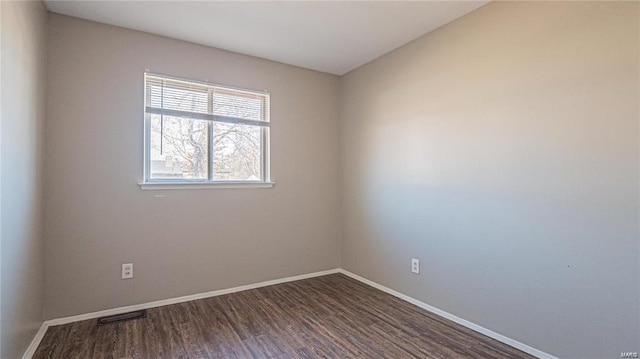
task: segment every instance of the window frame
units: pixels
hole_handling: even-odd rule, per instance
[[[160,74],[146,71],[144,75],[143,86],[144,84],[143,113],[144,120],[143,181],[138,184],[144,190],[164,190],[192,188],[196,189],[217,188],[272,188],[275,182],[271,182],[270,161],[270,93],[266,91],[260,91],[213,83],[206,81],[201,81]],[[153,113],[147,112],[147,76],[209,87],[242,92],[263,96],[265,105],[263,116],[262,125],[248,123],[244,125],[260,127],[261,139],[261,180],[214,180],[213,141],[213,132],[214,122],[223,123],[228,122],[199,118],[207,122],[207,179],[171,178],[151,178],[151,117]],[[213,102],[209,91],[208,96],[208,113],[201,116],[218,116],[211,114]],[[175,116],[183,118],[199,119],[196,117]],[[247,120],[247,122],[257,122],[254,120]],[[244,123],[242,120],[235,123]]]

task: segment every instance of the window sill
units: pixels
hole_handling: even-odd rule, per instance
[[[138,184],[142,190],[174,190],[197,189],[233,189],[246,188],[250,189],[257,188],[271,188],[276,184],[273,182],[224,182],[204,183],[200,182],[186,183],[184,182],[180,183],[160,182],[147,182]]]

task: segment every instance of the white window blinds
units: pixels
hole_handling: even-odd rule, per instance
[[[157,75],[145,74],[146,91],[145,108],[147,113],[179,117],[230,123],[235,123],[265,127],[269,127],[269,94],[265,93],[224,87],[203,83],[189,82]]]

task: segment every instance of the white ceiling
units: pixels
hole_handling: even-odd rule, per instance
[[[329,73],[342,75],[487,3],[488,1],[284,1],[97,1],[76,0],[72,1],[45,0],[46,7],[53,12],[170,37]]]

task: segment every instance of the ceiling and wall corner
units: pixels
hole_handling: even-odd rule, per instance
[[[342,75],[486,4],[489,1],[284,1],[280,2],[230,1],[69,1],[45,0],[45,5],[52,12],[151,33],[328,73]]]

